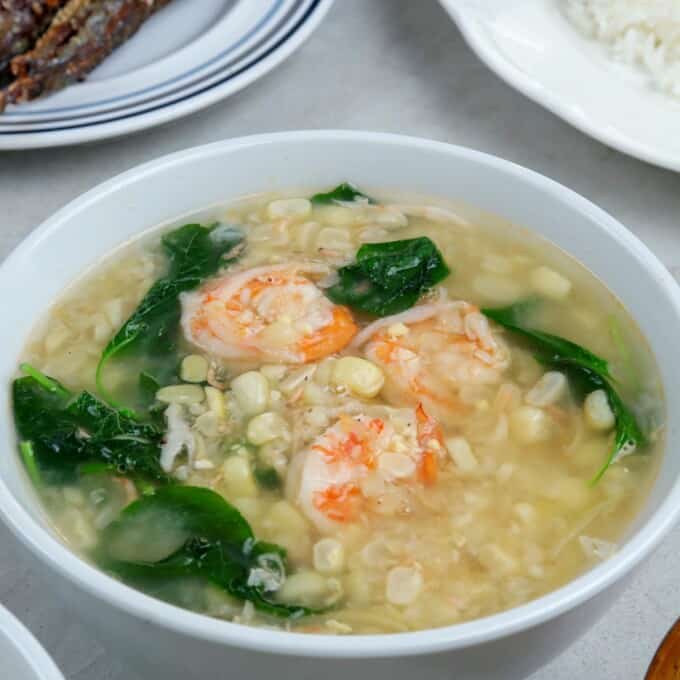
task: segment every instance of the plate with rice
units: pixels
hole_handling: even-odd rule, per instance
[[[678,171],[680,167],[680,0],[505,0],[441,0],[473,50],[503,80],[587,134],[616,149],[650,163]]]

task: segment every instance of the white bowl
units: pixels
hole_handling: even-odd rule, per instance
[[[29,631],[7,610],[0,605],[0,667],[2,671],[2,677],[8,680],[64,680],[63,676],[47,653]]]
[[[680,171],[680,136],[676,133],[680,106],[678,100],[653,88],[644,71],[613,59],[608,48],[583,36],[568,20],[555,0],[439,0],[460,29],[468,44],[482,61],[508,84],[586,134],[626,154],[671,170]]]
[[[680,368],[676,348],[680,330],[680,307],[676,283],[644,245],[614,219],[578,195],[548,179],[514,164],[464,148],[412,138],[364,132],[312,131],[257,136],[217,143],[164,157],[114,178],[69,204],[32,233],[0,267],[0,287],[4,302],[1,335],[0,380],[6,386],[15,374],[17,359],[32,327],[68,282],[111,249],[150,227],[201,208],[252,192],[298,187],[319,188],[348,179],[367,189],[404,190],[462,200],[537,231],[576,257],[602,279],[626,306],[643,330],[660,367],[669,414],[680,412]],[[455,667],[458,678],[520,678],[542,664],[577,638],[605,611],[632,571],[665,536],[680,511],[680,456],[665,455],[652,493],[617,555],[554,592],[510,611],[450,627],[398,635],[335,637],[295,634],[251,628],[213,619],[162,603],[113,580],[68,550],[50,529],[16,454],[0,456],[0,512],[13,531],[43,562],[58,591],[64,594],[79,616],[101,630],[101,639],[137,664],[147,664],[159,678],[194,677],[199,666],[208,678],[227,671],[242,678],[276,676],[346,678],[350,673],[377,678],[441,678]],[[0,422],[0,438],[6,451],[14,451],[17,442],[9,416]],[[667,451],[678,450],[678,425],[672,418],[667,431]],[[9,393],[5,388],[1,398],[5,414],[9,414]]]

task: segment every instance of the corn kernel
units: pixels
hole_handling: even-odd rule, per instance
[[[332,538],[325,538],[318,541],[313,548],[314,568],[321,573],[326,574],[332,574],[340,572],[344,565],[345,558],[343,544]]]
[[[207,359],[201,355],[195,354],[187,356],[182,360],[180,370],[180,376],[183,381],[191,383],[198,383],[203,382],[207,379],[209,365]]]
[[[181,384],[162,387],[156,394],[156,399],[164,403],[194,404],[203,402],[205,398],[205,392],[200,386],[188,384]]]
[[[277,439],[290,439],[290,430],[287,423],[283,417],[276,413],[270,412],[266,412],[253,417],[248,424],[246,435],[249,442],[258,446]]]
[[[606,431],[612,428],[615,423],[615,416],[611,408],[606,392],[603,390],[595,390],[586,397],[583,407],[586,421],[593,430],[600,431]]]
[[[270,389],[267,379],[258,371],[250,371],[240,375],[231,382],[231,389],[234,397],[238,405],[246,415],[255,415],[265,411],[269,403]]]
[[[381,369],[370,361],[357,357],[342,357],[333,367],[331,379],[335,385],[345,387],[358,396],[366,398],[375,397],[380,391],[384,383],[384,375]]]
[[[422,589],[423,583],[422,571],[417,567],[398,566],[393,568],[388,572],[386,586],[386,599],[392,604],[400,606],[405,606],[411,604],[416,600]]]

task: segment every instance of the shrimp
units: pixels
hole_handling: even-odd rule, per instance
[[[358,331],[350,311],[346,307],[333,304],[306,274],[327,274],[327,269],[318,265],[286,264],[259,267],[226,275],[210,282],[196,292],[185,293],[181,296],[182,312],[181,324],[187,340],[213,355],[224,359],[281,362],[300,364],[319,360],[344,348]]]
[[[406,312],[382,319],[368,326],[356,336],[351,346],[354,350],[363,347],[364,355],[385,369],[386,381],[383,393],[390,402],[400,404],[421,402],[428,410],[441,419],[451,419],[452,415],[464,412],[467,407],[459,397],[460,388],[466,385],[490,385],[499,383],[510,361],[508,348],[493,333],[485,316],[473,305],[463,301],[443,301],[418,306]]]
[[[380,415],[361,413],[353,415],[341,414],[331,426],[293,459],[287,478],[287,495],[322,532],[331,532],[344,524],[358,521],[364,512],[369,512],[380,504],[386,493],[414,485],[431,485],[437,481],[437,469],[446,453],[442,432],[437,422],[426,413],[420,403],[416,409],[381,408]]]

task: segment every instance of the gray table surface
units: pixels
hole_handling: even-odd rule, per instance
[[[388,131],[432,138],[476,148],[525,165],[571,187],[613,214],[644,240],[668,267],[680,272],[680,177],[627,157],[588,138],[506,86],[478,61],[435,0],[338,0],[326,20],[306,44],[283,65],[241,93],[201,113],[162,128],[123,139],[78,148],[0,154],[0,258],[4,258],[18,242],[51,213],[98,182],[142,162],[173,151],[229,137],[268,131],[314,128],[350,128]],[[641,678],[659,640],[680,612],[680,581],[675,556],[680,549],[680,528],[671,534],[606,618],[554,662],[532,676],[532,680],[624,680]],[[36,581],[33,559],[0,525],[0,600],[21,618],[49,650],[69,680],[137,680],[75,620],[65,620],[51,591]]]

